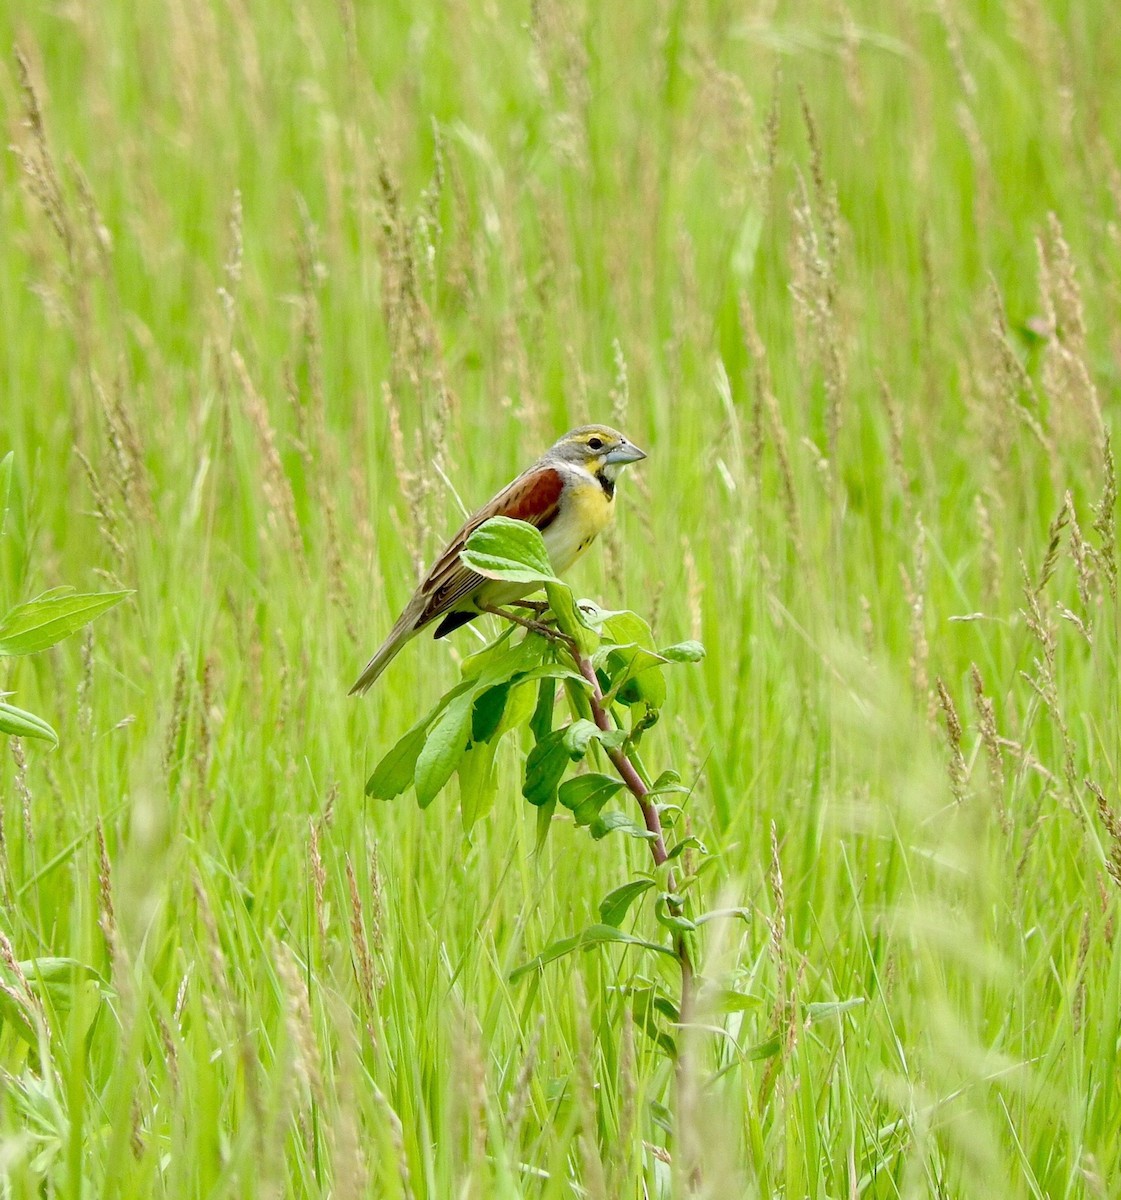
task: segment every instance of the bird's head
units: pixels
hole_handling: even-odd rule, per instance
[[[646,454],[615,429],[602,425],[588,425],[574,429],[562,437],[549,451],[546,457],[581,466],[594,475],[604,477],[613,483],[622,467],[646,458]]]

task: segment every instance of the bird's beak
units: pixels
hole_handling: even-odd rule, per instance
[[[624,442],[619,446],[608,452],[604,459],[605,465],[623,465],[639,461],[648,457],[643,451],[629,442]]]

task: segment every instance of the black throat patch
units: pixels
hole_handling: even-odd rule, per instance
[[[609,500],[613,498],[615,490],[615,483],[603,473],[597,473],[596,477],[602,489]]]

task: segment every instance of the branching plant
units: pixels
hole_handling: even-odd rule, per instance
[[[646,841],[651,852],[651,869],[619,884],[599,904],[600,922],[549,945],[510,974],[515,981],[572,952],[617,942],[676,963],[680,986],[673,996],[659,983],[631,987],[637,1025],[680,1067],[682,1060],[676,1031],[690,1021],[697,986],[695,937],[698,926],[717,913],[700,914],[690,902],[697,879],[713,861],[700,841],[683,829],[681,799],[689,790],[670,768],[653,777],[640,756],[646,734],[658,721],[667,696],[664,668],[702,659],[704,648],[695,640],[657,649],[648,623],[631,611],[607,611],[585,600],[577,601],[569,587],[554,576],[539,531],[523,522],[498,517],[473,532],[461,556],[468,567],[489,578],[544,587],[549,604],[519,606],[524,611],[493,610],[510,623],[499,638],[464,663],[462,680],[401,738],[378,765],[365,787],[369,796],[388,800],[414,786],[420,807],[427,807],[453,774],[459,773],[464,823],[468,829],[491,802],[498,784],[493,762],[500,739],[528,726],[534,743],[525,760],[522,794],[537,812],[538,847],[542,846],[559,805],[597,842],[614,833]],[[635,906],[651,899],[665,940],[648,940],[622,928]],[[634,798],[640,820],[613,803],[624,792]]]

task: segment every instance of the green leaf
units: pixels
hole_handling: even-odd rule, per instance
[[[564,742],[566,728],[548,732],[531,750],[526,762],[523,796],[533,805],[543,805],[552,798],[559,782],[571,761],[570,753]]]
[[[9,505],[10,489],[14,456],[14,451],[10,451],[0,462],[0,536],[4,535]]]
[[[599,635],[591,628],[576,602],[571,589],[567,585],[558,582],[546,584],[546,592],[550,607],[557,622],[558,628],[576,642],[581,654],[585,656],[591,655],[599,644]]]
[[[647,890],[655,886],[651,879],[635,879],[613,890],[600,902],[599,909],[600,918],[604,924],[617,927],[621,924],[634,901]]]
[[[674,951],[670,947],[647,941],[626,933],[610,925],[601,924],[592,926],[577,935],[554,942],[531,960],[512,971],[509,976],[510,982],[514,982],[526,974],[577,950],[587,950],[606,943],[617,943],[636,946],[676,959]]]
[[[38,738],[49,741],[55,746],[59,745],[57,735],[49,724],[35,715],[0,701],[0,733],[23,737]]]
[[[533,681],[519,679],[511,688],[497,731],[497,737],[520,727],[528,722],[532,716],[535,708],[537,692]]]
[[[406,732],[382,759],[366,783],[365,794],[377,799],[390,800],[405,791],[413,782],[417,760],[426,740],[426,732],[430,719],[427,715],[423,720]]]
[[[707,854],[707,849],[700,839],[693,835],[688,835],[674,844],[667,854],[667,860],[671,860],[681,855],[686,849],[691,847],[698,850],[700,854]]]
[[[563,731],[563,741],[571,757],[575,760],[579,760],[585,756],[590,742],[595,739],[600,732],[594,722],[581,718],[570,723]]]
[[[460,555],[461,561],[471,570],[487,578],[523,583],[554,583],[558,581],[550,563],[544,542],[538,529],[528,523],[504,517],[493,517],[471,532]]]
[[[819,1022],[824,1020],[838,1017],[842,1014],[865,1004],[864,997],[854,997],[846,1000],[808,1003],[805,1007],[805,1015],[810,1023]]]
[[[674,907],[680,908],[682,902],[680,897],[664,892],[658,896],[655,907],[655,917],[662,926],[674,932],[692,932],[696,930],[696,923],[684,916],[678,911],[673,911]]]
[[[475,700],[472,712],[471,739],[473,743],[484,743],[490,741],[497,732],[503,717],[512,685],[509,680],[484,690]]]
[[[650,789],[648,794],[653,795],[680,793],[688,794],[690,789],[680,784],[681,777],[679,773],[671,769],[662,771]]]
[[[782,1046],[782,1039],[779,1035],[775,1035],[766,1041],[755,1045],[746,1050],[743,1055],[744,1061],[756,1061],[773,1057],[779,1054]]]
[[[666,698],[666,687],[661,668],[663,664],[659,655],[640,646],[633,645],[611,649],[603,665],[609,680],[609,690],[604,699],[609,702],[616,697],[627,705],[644,702],[655,708],[661,708]]]
[[[544,678],[541,683],[535,708],[530,721],[530,727],[536,740],[539,744],[552,729],[552,722],[556,696],[556,680],[552,678]]]
[[[555,795],[549,800],[536,808],[536,834],[535,853],[540,853],[544,846],[550,829],[557,802]]]
[[[636,614],[627,610],[602,614],[601,632],[605,639],[618,645],[631,644],[652,650],[654,646],[653,634],[647,622]]]
[[[455,698],[441,715],[428,734],[416,762],[415,785],[418,804],[423,809],[429,805],[453,773],[466,750],[473,708],[474,692],[469,690]]]
[[[0,623],[0,655],[21,655],[41,651],[59,642],[79,629],[132,593],[128,591],[88,594],[81,594],[56,589],[9,611]]]
[[[676,1042],[670,1033],[662,1027],[661,1020],[666,1019],[675,1023],[679,1017],[678,1009],[662,995],[656,987],[652,986],[634,990],[632,1001],[632,1012],[635,1025],[665,1053],[671,1058],[675,1058],[677,1053]]]
[[[698,1007],[705,1012],[715,1014],[725,1014],[744,1011],[758,1007],[762,1004],[761,998],[744,993],[731,988],[714,985],[707,985],[701,991],[698,998]]]
[[[605,775],[592,773],[577,776],[562,783],[558,792],[558,798],[561,804],[574,812],[577,826],[589,825],[598,815],[604,804],[624,786],[620,781]]]
[[[465,832],[469,833],[476,822],[491,811],[497,791],[498,782],[494,764],[497,741],[477,742],[460,758],[457,769],[460,799],[461,820]]]
[[[705,648],[699,641],[689,640],[659,650],[661,656],[671,662],[682,663],[690,663],[699,661],[705,657]]]
[[[615,831],[622,831],[633,837],[652,841],[655,835],[638,824],[623,812],[612,811],[601,815],[590,823],[590,833],[595,840],[600,840]]]

